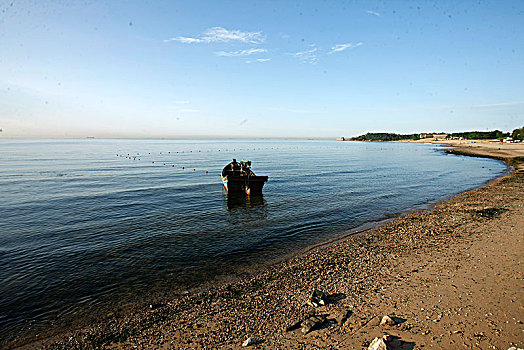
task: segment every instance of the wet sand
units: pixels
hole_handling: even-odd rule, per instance
[[[256,343],[250,347],[260,349],[365,349],[374,338],[389,334],[397,338],[388,342],[391,349],[452,348],[506,349],[513,345],[524,347],[523,326],[524,316],[522,252],[524,232],[524,172],[516,171],[483,187],[454,197],[427,210],[412,212],[370,231],[331,244],[319,246],[299,255],[268,267],[264,270],[202,291],[169,297],[155,305],[137,305],[132,312],[108,314],[105,320],[80,330],[24,345],[22,349],[46,348],[55,349],[89,348],[132,349],[137,348],[190,349],[239,348],[248,337],[253,337]],[[453,149],[454,153],[495,157],[522,170],[521,147],[516,151],[494,147],[472,147]],[[313,313],[323,322],[306,335],[291,326],[307,318]],[[315,308],[306,304],[314,288],[324,292],[326,305]],[[399,323],[389,327],[379,326],[380,319],[387,314]]]

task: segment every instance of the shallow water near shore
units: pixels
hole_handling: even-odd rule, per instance
[[[278,140],[125,140],[100,139],[60,140],[0,139],[0,185],[2,192],[0,209],[0,338],[22,333],[34,333],[85,312],[144,298],[152,294],[184,289],[252,264],[263,264],[283,255],[332,238],[366,224],[384,219],[414,208],[419,208],[483,184],[502,174],[507,168],[501,161],[448,155],[435,146],[421,144]],[[231,158],[250,159],[256,174],[270,176],[262,197],[230,198],[224,193],[219,174]]]

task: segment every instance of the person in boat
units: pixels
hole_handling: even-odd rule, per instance
[[[237,159],[233,159],[231,163],[230,162],[231,170],[231,174],[234,176],[240,176],[241,174],[241,165],[235,160]]]

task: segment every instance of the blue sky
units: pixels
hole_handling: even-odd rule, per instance
[[[0,120],[1,136],[102,137],[322,137],[352,136],[371,131],[410,132],[501,129],[507,131],[524,125],[524,1],[277,1],[70,1],[0,0]]]

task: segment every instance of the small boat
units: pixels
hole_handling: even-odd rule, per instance
[[[222,170],[222,180],[226,193],[245,193],[246,195],[257,194],[261,194],[264,183],[268,181],[268,176],[256,176],[254,172],[251,169],[251,161],[245,161],[237,162],[235,158]]]

